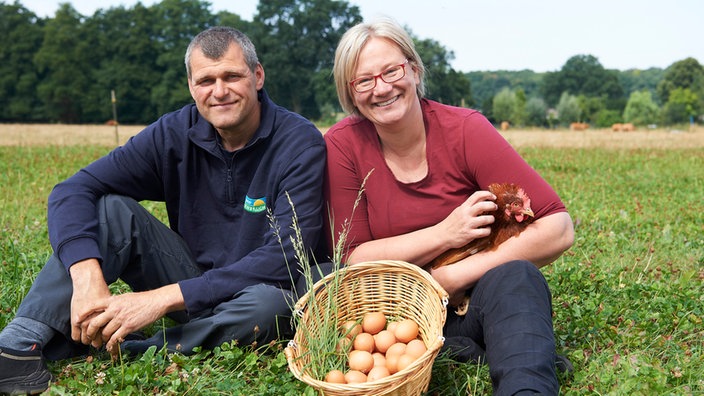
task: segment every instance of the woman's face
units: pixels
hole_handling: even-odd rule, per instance
[[[391,41],[382,38],[372,37],[364,46],[360,52],[357,67],[354,74],[353,79],[365,76],[377,76],[391,67],[404,64],[405,76],[396,82],[388,83],[377,77],[375,87],[368,91],[360,93],[352,90],[354,104],[362,115],[377,125],[390,127],[403,120],[413,107],[418,105],[418,98],[415,86],[421,82],[410,63],[405,63],[406,58],[399,48]]]

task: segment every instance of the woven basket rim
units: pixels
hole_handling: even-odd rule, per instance
[[[432,287],[433,291],[437,293],[444,306],[448,305],[449,295],[429,273],[416,265],[404,261],[396,260],[377,260],[373,261],[367,261],[345,266],[340,268],[341,273],[337,275],[343,277],[349,272],[358,272],[364,270],[376,270],[380,264],[403,268],[419,276]],[[295,305],[295,309],[299,314],[305,307],[311,295],[315,295],[324,285],[336,276],[335,272],[327,275],[315,283],[310,291],[306,293],[298,299]]]

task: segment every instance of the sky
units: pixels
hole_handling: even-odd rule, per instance
[[[539,0],[534,1],[514,0],[347,0],[350,4],[358,6],[365,21],[369,21],[378,16],[390,16],[410,30],[417,38],[434,40],[455,55],[450,65],[458,72],[509,70],[514,71],[528,69],[538,72],[557,71],[574,55],[594,55],[604,68],[622,70],[634,69],[665,68],[677,61],[692,57],[704,65],[704,0],[593,0],[589,1]],[[41,17],[53,17],[60,3],[69,2],[81,15],[90,16],[97,10],[120,6],[132,7],[138,0],[72,0],[62,1],[40,0],[17,0],[25,7]],[[256,11],[258,0],[210,0],[213,12],[224,10],[240,15],[244,20],[251,20]],[[141,0],[142,5],[153,5],[159,0]],[[15,0],[0,0],[10,4]]]

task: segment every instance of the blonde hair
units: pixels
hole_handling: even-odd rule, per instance
[[[349,83],[353,78],[360,52],[369,39],[374,37],[386,39],[397,45],[411,66],[418,75],[420,82],[416,87],[416,91],[419,98],[424,97],[425,91],[424,79],[425,69],[422,61],[415,48],[414,42],[406,30],[391,18],[385,17],[370,23],[361,23],[350,28],[342,37],[336,49],[333,70],[334,78],[339,102],[344,111],[350,114],[360,114],[352,98],[353,93]]]

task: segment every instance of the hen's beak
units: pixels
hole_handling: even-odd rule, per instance
[[[529,208],[522,210],[522,214],[532,217],[534,217],[534,212]]]

